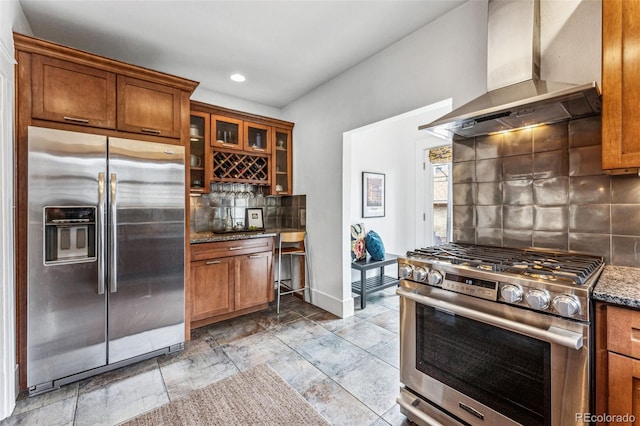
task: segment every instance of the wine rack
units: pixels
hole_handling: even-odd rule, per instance
[[[214,151],[213,156],[213,172],[212,181],[221,182],[236,182],[267,185],[269,184],[269,155],[250,154],[237,152]]]

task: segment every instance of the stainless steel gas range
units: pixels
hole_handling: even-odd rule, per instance
[[[534,249],[521,249],[453,243],[406,252],[407,256],[398,258],[400,283],[397,293],[400,297],[400,377],[403,385],[398,400],[403,414],[418,424],[439,425],[581,425],[585,413],[592,413],[593,336],[591,292],[605,264],[602,257]]]

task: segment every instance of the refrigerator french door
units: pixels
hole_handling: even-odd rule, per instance
[[[31,394],[37,394],[67,383],[143,359],[182,348],[184,341],[184,208],[185,202],[184,147],[35,127],[28,127],[28,212],[27,383]]]

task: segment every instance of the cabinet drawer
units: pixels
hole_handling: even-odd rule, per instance
[[[39,55],[33,53],[32,60],[32,116],[36,118],[94,127],[114,129],[116,125],[116,74],[102,70],[70,62]]]
[[[272,251],[273,247],[273,237],[257,238],[242,240],[195,244],[191,246],[191,259],[192,261],[234,256],[268,251]]]
[[[640,311],[613,306],[608,306],[606,319],[607,323],[607,348],[608,350],[640,359]]]
[[[181,129],[180,111],[181,105],[181,91],[171,87],[119,75],[117,79],[117,92],[118,96],[117,111],[117,122],[118,130],[175,138],[179,138]]]

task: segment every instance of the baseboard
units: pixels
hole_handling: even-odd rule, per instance
[[[342,318],[353,316],[354,312],[354,299],[350,298],[346,300],[342,300],[312,288],[313,297],[312,300],[314,305],[317,306]]]

